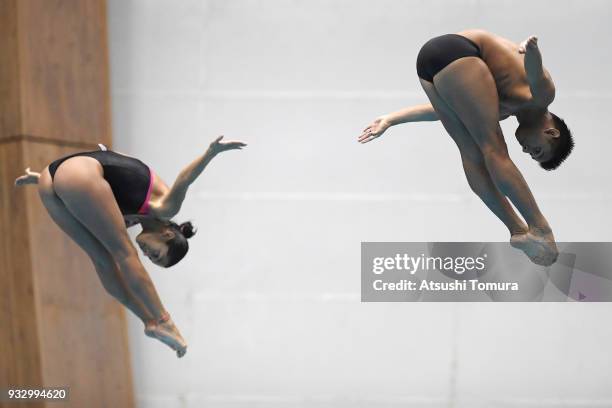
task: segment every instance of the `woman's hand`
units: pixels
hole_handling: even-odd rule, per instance
[[[538,42],[538,40],[536,36],[530,36],[524,41],[519,45],[519,53],[521,54],[525,54],[529,51],[534,50],[538,48],[537,40]]]
[[[15,180],[15,186],[20,186],[28,184],[37,184],[41,173],[33,172],[29,169],[31,168],[26,168],[28,169],[25,169],[26,174],[19,177]]]
[[[381,116],[375,120],[363,130],[362,134],[358,137],[358,142],[363,144],[375,139],[383,134],[391,125],[385,116]]]
[[[243,142],[239,141],[223,141],[224,136],[220,136],[211,143],[209,148],[209,152],[213,154],[217,154],[229,150],[239,150],[243,147],[247,146],[247,144]]]

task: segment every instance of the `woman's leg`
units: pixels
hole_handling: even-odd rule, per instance
[[[79,156],[64,161],[56,171],[53,184],[53,189],[73,216],[96,237],[112,257],[129,289],[135,297],[141,300],[155,320],[148,323],[145,333],[162,341],[175,350],[180,358],[186,351],[186,344],[162,304],[151,278],[143,266],[126,230],[124,220],[109,184],[103,177],[103,171],[99,162],[92,158]]]
[[[433,83],[420,79],[421,84],[445,129],[456,143],[460,151],[463,167],[470,187],[496,216],[505,224],[511,235],[524,234],[527,230],[527,226],[514,210],[507,199],[495,185],[487,169],[482,152],[465,127],[456,115],[438,94]]]
[[[121,277],[114,261],[108,252],[102,245],[68,210],[53,189],[52,181],[49,171],[45,168],[38,181],[38,189],[39,195],[50,216],[63,231],[86,252],[94,265],[96,271],[106,291],[129,309],[145,323],[153,318],[142,302],[132,296]]]

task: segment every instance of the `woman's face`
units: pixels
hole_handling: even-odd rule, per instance
[[[164,267],[167,263],[167,258],[168,248],[167,241],[173,237],[173,231],[165,231],[163,232],[142,232],[136,236],[136,241],[145,256],[146,256],[155,264]]]

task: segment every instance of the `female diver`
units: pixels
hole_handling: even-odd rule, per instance
[[[58,159],[47,166],[40,174],[26,169],[26,174],[16,179],[15,185],[37,184],[40,198],[54,222],[88,254],[105,289],[143,321],[146,335],[158,339],[176,351],[178,357],[182,357],[186,352],[187,345],[161,302],[153,283],[141,262],[127,232],[127,227],[140,224],[143,230],[135,239],[143,253],[156,265],[167,267],[174,265],[184,257],[188,250],[187,239],[194,234],[193,226],[188,222],[178,225],[171,220],[179,211],[189,187],[217,154],[227,150],[240,149],[247,145],[239,141],[223,141],[222,135],[211,143],[207,151],[181,171],[171,188],[145,164],[138,159],[107,150],[102,144],[99,151],[81,152]]]

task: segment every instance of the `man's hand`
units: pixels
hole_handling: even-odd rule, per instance
[[[358,142],[363,144],[375,139],[383,134],[391,125],[384,115],[376,119],[369,125],[364,129],[358,139]]]
[[[220,136],[211,143],[209,148],[209,152],[213,154],[217,154],[228,150],[232,150],[236,149],[239,150],[243,147],[247,146],[247,144],[243,142],[239,141],[222,141],[224,136]]]
[[[536,36],[530,36],[524,41],[519,45],[519,53],[521,54],[525,54],[530,51],[537,50],[538,46],[537,42],[538,40]]]

